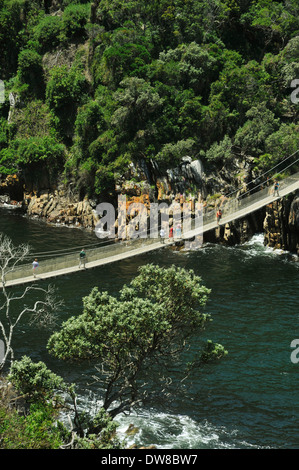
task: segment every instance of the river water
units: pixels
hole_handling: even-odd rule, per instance
[[[119,417],[119,432],[122,437],[129,424],[134,424],[138,429],[138,433],[128,439],[128,443],[147,446],[152,445],[162,449],[291,448],[299,448],[298,420],[299,416],[299,365],[291,361],[291,341],[299,337],[299,262],[292,255],[263,247],[263,234],[257,234],[245,246],[227,247],[208,244],[196,252],[174,252],[167,249],[114,264],[58,278],[51,281],[56,287],[59,298],[64,299],[64,307],[59,317],[59,323],[82,312],[82,297],[88,294],[94,285],[114,295],[135,276],[139,265],[150,262],[165,266],[173,264],[186,268],[192,268],[202,279],[203,284],[212,289],[207,307],[213,321],[204,332],[204,336],[222,344],[228,351],[228,356],[218,364],[208,366],[195,378],[192,386],[183,396],[177,395],[171,407],[156,405],[149,409],[145,408],[129,416]],[[0,209],[0,231],[11,237],[15,244],[26,242],[37,252],[68,248],[72,246],[86,246],[98,240],[93,234],[77,229],[55,227],[17,215],[12,210]],[[100,396],[83,391],[94,372],[88,365],[70,366],[54,359],[47,353],[46,344],[51,332],[38,329],[23,323],[15,338],[16,358],[26,354],[36,361],[41,360],[67,381],[77,383],[82,397],[82,406],[95,409],[100,403]]]

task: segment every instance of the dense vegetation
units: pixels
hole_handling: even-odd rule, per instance
[[[34,180],[43,172],[55,183],[61,176],[65,182],[74,181],[81,193],[99,197],[113,193],[115,180],[126,172],[131,162],[157,167],[163,172],[176,166],[184,155],[202,159],[206,169],[218,169],[234,161],[249,162],[262,172],[299,148],[298,105],[290,100],[292,80],[299,78],[299,1],[241,0],[95,0],[91,3],[85,0],[0,0],[0,78],[5,84],[5,102],[0,104],[0,175],[25,174]],[[125,289],[121,301],[110,297],[107,306],[103,306],[109,295],[93,290],[85,300],[83,315],[68,320],[50,340],[49,347],[59,358],[70,359],[81,353],[81,359],[91,358],[105,360],[110,373],[116,371],[115,352],[122,351],[121,373],[127,374],[128,358],[134,354],[136,361],[130,362],[130,382],[125,375],[115,375],[106,398],[107,410],[117,385],[130,405],[136,400],[137,375],[144,353],[156,352],[153,333],[163,342],[157,344],[163,351],[168,345],[166,338],[185,339],[184,333],[190,334],[190,310],[183,319],[173,304],[170,313],[163,302],[158,302],[156,290],[148,291],[151,282],[146,278],[147,298],[141,278]],[[62,404],[53,400],[53,390],[61,387],[75,401],[72,388],[68,388],[41,363],[33,364],[29,358],[23,358],[10,372],[17,393],[26,399],[26,412],[20,415],[4,396],[0,396],[0,448],[58,448],[71,442],[74,447],[116,448],[121,445],[115,438],[115,426],[104,410],[88,424],[76,415],[77,430],[88,429],[88,434],[77,432],[75,440],[57,419]],[[193,286],[187,302],[182,289],[176,291],[191,309],[193,325],[199,327],[206,317],[194,315],[192,294],[205,294],[204,289],[197,293],[192,278],[187,286]],[[207,348],[194,365],[223,354],[221,347],[214,349],[209,342]],[[77,326],[80,330],[80,348],[70,348]],[[119,336],[110,339],[117,312]],[[139,333],[139,343],[126,336],[129,331]],[[145,315],[153,302],[152,316]],[[102,338],[111,340],[108,346]],[[125,310],[130,307],[131,317]]]
[[[227,352],[222,345],[209,341],[199,341],[199,336],[211,320],[210,315],[203,313],[210,292],[192,270],[187,270],[173,266],[164,269],[154,265],[146,265],[139,268],[139,272],[129,285],[123,286],[117,298],[95,288],[83,300],[83,314],[72,317],[62,324],[60,329],[52,334],[48,342],[48,351],[59,359],[69,361],[88,361],[95,366],[96,373],[92,380],[98,383],[97,394],[102,406],[96,414],[86,408],[81,412],[75,384],[69,385],[60,377],[48,369],[42,361],[35,363],[27,356],[12,362],[8,377],[0,376],[0,448],[85,448],[118,449],[125,445],[116,436],[117,423],[113,419],[121,413],[152,403],[155,398],[171,406],[171,395],[180,394],[185,397],[188,386],[206,364],[217,361],[226,356]],[[196,336],[197,347],[187,362],[185,353]],[[180,371],[176,374],[169,365],[173,361]],[[152,389],[154,379],[157,392]],[[63,424],[68,417],[68,425]]]
[[[298,148],[298,106],[290,101],[292,79],[299,78],[299,7],[297,1],[244,0],[237,2],[233,0],[164,0],[146,1],[104,0],[95,2],[60,0],[0,0],[0,34],[3,53],[0,59],[0,76],[5,82],[6,100],[0,109],[0,173],[7,174],[17,171],[47,169],[53,179],[63,171],[67,182],[72,176],[88,194],[99,195],[114,188],[114,179],[125,172],[130,162],[156,163],[161,171],[176,166],[182,156],[200,157],[207,167],[225,163],[235,159],[254,162],[263,169],[292,153]],[[15,107],[8,120],[10,92],[15,99]]]

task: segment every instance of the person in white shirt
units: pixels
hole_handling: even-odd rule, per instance
[[[35,277],[36,279],[36,275],[37,269],[39,265],[37,258],[36,257],[32,264],[33,272],[34,279]]]

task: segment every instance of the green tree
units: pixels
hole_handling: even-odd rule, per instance
[[[20,415],[17,409],[12,406],[5,408],[1,402],[0,407],[0,449],[59,449],[64,442],[61,433],[60,429],[57,425],[57,412],[51,404],[32,404],[26,415]]]
[[[64,9],[62,18],[61,33],[62,39],[68,40],[72,40],[80,38],[81,40],[87,35],[85,30],[89,16],[90,12],[90,8],[89,4],[74,4],[73,2]]]
[[[298,3],[292,0],[288,2],[265,0],[258,0],[254,2],[243,16],[243,21],[247,21],[250,22],[251,26],[257,30],[262,32],[264,41],[264,51],[267,47],[276,46],[277,48],[277,42],[283,43],[294,35],[298,33],[299,24],[298,17]]]
[[[62,136],[71,140],[73,133],[73,128],[78,107],[86,101],[88,92],[88,84],[81,67],[74,65],[70,68],[66,66],[55,67],[51,70],[49,79],[46,90],[46,101],[50,108],[58,119],[57,125],[57,129]]]
[[[57,375],[47,368],[46,364],[41,361],[34,363],[28,356],[23,356],[19,361],[15,361],[11,368],[7,379],[12,384],[14,393],[10,392],[12,403],[5,398],[5,380],[2,384],[0,395],[2,402],[0,406],[0,448],[52,448],[71,448],[78,449],[89,448],[110,449],[121,448],[121,444],[116,436],[117,423],[113,422],[110,416],[101,408],[94,416],[90,409],[80,413],[78,406],[78,398],[75,391],[75,386],[66,384],[61,377]],[[16,394],[25,402],[27,411],[23,415],[14,408],[13,403]],[[67,429],[59,420],[59,414],[62,410],[69,415],[71,427]]]
[[[105,128],[105,123],[102,111],[100,104],[96,101],[89,101],[87,104],[79,108],[75,123],[75,138],[76,144],[80,149],[83,158],[89,156],[89,146],[95,141]]]
[[[43,54],[46,52],[51,50],[60,44],[61,39],[60,35],[62,27],[62,18],[58,16],[45,16],[42,20],[38,22],[37,26],[35,27],[33,35],[33,39],[38,43],[38,50]]]
[[[28,86],[27,95],[32,96],[42,97],[44,93],[44,77],[42,65],[42,57],[38,53],[33,50],[29,49],[25,49],[20,52],[18,59],[18,76],[21,85],[24,84],[30,85]]]
[[[193,89],[195,93],[200,95],[204,93],[206,97],[208,96],[210,83],[217,77],[217,61],[210,53],[206,46],[201,46],[194,42],[187,44],[180,44],[176,49],[163,52],[160,53],[158,62],[159,68],[159,73],[168,84],[168,73],[171,77],[171,82],[185,89]],[[160,79],[158,74],[158,79]]]
[[[149,396],[149,389],[140,385],[151,381],[149,375],[154,374],[156,386],[161,380],[162,390],[166,384],[166,363],[170,360],[178,359],[193,335],[204,328],[210,319],[209,315],[202,312],[206,304],[210,290],[201,284],[201,279],[192,272],[177,267],[163,268],[152,265],[147,265],[139,268],[139,273],[131,283],[121,289],[119,299],[95,288],[83,300],[83,313],[64,322],[60,330],[52,335],[48,343],[49,352],[63,360],[88,360],[100,361],[101,367],[96,368],[103,371],[100,378],[101,384],[105,383],[103,406],[113,416],[143,402]],[[211,352],[218,348],[219,358],[226,353],[221,346],[214,346],[209,343],[202,356],[199,349],[193,363],[198,365],[215,355]],[[192,371],[189,364],[187,373],[185,363],[185,370],[181,369],[182,378]]]
[[[138,77],[139,73],[144,71],[145,65],[151,61],[151,57],[149,52],[144,45],[131,43],[121,44],[116,43],[105,49],[103,54],[101,64],[102,73],[101,74],[102,82],[112,86],[114,88],[116,88],[120,81],[124,79],[127,76],[131,76]]]
[[[154,159],[159,163],[159,167],[165,170],[171,168],[175,168],[180,162],[183,157],[188,156],[192,156],[194,152],[194,144],[195,144],[194,140],[190,138],[191,139],[182,140],[172,144],[172,143],[165,144],[157,154],[156,154]]]
[[[258,169],[267,170],[282,161],[281,165],[276,167],[276,172],[281,171],[297,159],[295,152],[299,149],[299,142],[298,125],[294,124],[295,123],[289,124],[283,123],[278,130],[267,137],[265,141],[265,153],[257,158],[256,161]],[[295,156],[285,162],[283,161],[292,155]],[[292,167],[289,171],[293,171]]]
[[[224,162],[230,160],[234,157],[234,155],[232,151],[232,142],[230,138],[226,135],[222,141],[218,143],[215,142],[206,153],[206,159],[209,161],[221,161],[222,163],[226,163]]]
[[[17,1],[11,2],[7,0],[0,0],[0,40],[2,52],[0,58],[0,65],[1,79],[7,78],[11,76],[15,73],[17,66],[17,62],[18,56],[22,42],[19,33],[22,28],[22,21],[21,17],[22,7],[22,3]]]
[[[248,119],[242,127],[237,130],[235,137],[234,144],[239,147],[239,150],[242,156],[252,156],[256,157],[263,153],[265,149],[265,141],[271,134],[279,128],[279,119],[275,117],[274,113],[266,107],[265,103],[263,103],[253,107],[245,114]]]

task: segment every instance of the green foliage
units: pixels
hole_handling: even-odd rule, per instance
[[[47,84],[46,93],[46,102],[57,118],[56,127],[61,136],[70,138],[73,134],[73,130],[77,109],[81,105],[86,101],[88,90],[88,83],[81,69],[74,64],[70,69],[66,66],[56,67],[51,70],[50,74],[50,78]]]
[[[16,173],[18,171],[18,167],[13,148],[5,148],[0,151],[0,173],[3,174],[7,175]]]
[[[105,49],[102,58],[102,82],[110,85],[115,86],[126,76],[131,76],[138,77],[140,73],[142,75],[145,65],[150,62],[151,58],[149,51],[147,50],[145,46],[138,44],[127,43],[123,45],[117,43]]]
[[[100,104],[96,101],[90,101],[78,110],[78,112],[75,123],[75,134],[77,141],[77,145],[79,146],[83,156],[87,156],[89,151],[89,147],[97,138],[102,132],[105,127],[105,124],[102,110]]]
[[[28,139],[23,139],[15,140],[13,144],[16,151],[18,157],[17,160],[18,164],[26,166],[30,165],[30,164],[39,162],[45,160],[48,166],[55,164],[59,165],[59,164],[63,159],[65,149],[64,145],[60,144],[57,140],[51,137],[46,136],[39,138],[31,137]]]
[[[24,49],[26,50],[21,51],[18,57],[18,72],[20,77],[22,81],[28,83],[32,80],[32,76],[36,74],[40,75],[41,69],[41,56],[36,52],[29,49]]]
[[[253,107],[246,113],[246,117],[250,119],[245,122],[243,127],[238,129],[235,136],[235,144],[240,147],[242,154],[247,155],[256,156],[264,152],[265,148],[265,141],[272,133],[278,129],[279,123],[279,119],[276,119],[274,113],[267,109],[265,103],[261,103],[260,105]]]
[[[69,156],[64,165],[87,194],[105,197],[113,192],[116,176],[124,173],[129,163],[144,160],[149,166],[153,160],[161,172],[176,164],[186,153],[204,158],[208,170],[210,163],[219,165],[235,158],[241,160],[251,156],[261,161],[274,161],[298,145],[292,128],[297,119],[297,107],[290,99],[290,82],[298,76],[298,2],[291,0],[287,2],[263,0],[237,2],[233,0],[167,0],[148,2],[144,0],[104,0],[97,2],[62,0],[57,7],[46,2],[0,0],[0,39],[4,49],[0,59],[1,77],[11,78],[6,87],[6,104],[1,109],[1,116],[7,117],[9,92],[13,91],[20,101],[20,109],[14,111],[13,120],[16,131],[8,136],[6,131],[1,133],[0,155],[2,172],[7,173],[19,169],[19,162],[34,161],[33,154],[26,160],[23,145],[13,144],[11,140],[49,136],[62,140]],[[30,109],[35,112],[36,122],[47,123],[48,133],[29,116]],[[41,103],[41,111],[38,117],[36,102]],[[247,115],[257,110],[257,117]],[[60,162],[61,152],[54,152]],[[39,150],[36,160],[43,159]],[[289,137],[283,135],[290,129]]]
[[[109,412],[112,416],[130,407],[138,398],[140,390],[138,384],[141,377],[146,377],[146,373],[153,361],[160,359],[162,373],[163,358],[175,357],[189,342],[195,332],[203,329],[210,320],[209,315],[202,313],[210,291],[201,284],[201,279],[192,272],[177,267],[163,268],[152,265],[147,265],[139,268],[139,273],[128,286],[123,286],[118,299],[95,288],[83,300],[83,313],[64,322],[61,329],[50,337],[48,344],[49,351],[57,357],[64,360],[74,360],[95,359],[101,362],[107,372],[106,392],[103,407],[107,410],[115,400],[120,400],[121,404]]]
[[[247,13],[243,15],[243,21],[249,21],[253,27],[261,29],[266,37],[270,34],[275,34],[283,39],[287,37],[291,37],[296,34],[298,34],[299,29],[298,10],[298,4],[294,0],[289,2],[286,7],[285,2],[266,0],[258,0],[254,2],[253,1]]]
[[[34,31],[33,37],[35,41],[37,41],[40,53],[44,53],[51,50],[60,44],[60,35],[63,25],[63,21],[61,17],[57,16],[45,16],[37,25]]]
[[[194,143],[195,143],[193,139],[183,140],[179,141],[174,144],[165,144],[162,148],[160,152],[156,155],[155,160],[160,164],[160,168],[164,169],[173,168],[177,167],[183,157],[188,156],[192,156],[194,151]]]
[[[7,78],[12,75],[16,68],[16,65],[21,44],[19,33],[22,27],[21,12],[22,6],[21,2],[13,2],[1,0],[0,5],[0,40],[2,52],[0,58],[0,64],[1,78]]]
[[[36,52],[30,49],[25,49],[20,52],[18,59],[18,77],[21,85],[26,83],[28,86],[28,92],[29,96],[42,96],[44,91],[44,81],[42,63],[42,57]]]
[[[5,409],[0,403],[0,449],[58,449],[63,443],[61,435],[60,428],[56,423],[56,412],[50,404],[31,404],[30,411],[26,416],[21,416],[16,409]]]
[[[56,67],[51,70],[49,82],[47,83],[46,98],[48,104],[56,113],[61,112],[64,107],[68,107],[73,104],[78,106],[82,100],[82,96],[86,90],[86,80],[81,70],[75,67],[70,68],[69,70],[67,66],[62,66],[60,67]]]
[[[286,159],[297,151],[299,146],[299,135],[298,133],[299,129],[297,125],[293,123],[288,125],[283,123],[278,130],[267,137],[265,141],[265,153],[259,156],[255,161],[257,164],[257,169],[267,170],[276,165],[280,162]],[[281,165],[281,168],[295,161],[296,157],[295,154],[293,159],[288,159],[287,163]]]
[[[73,40],[79,37],[81,38],[85,36],[85,28],[88,20],[90,9],[89,4],[77,4],[71,3],[65,8],[62,19],[62,32],[63,38],[66,38],[68,40]]]
[[[10,370],[9,378],[12,382],[17,390],[24,396],[25,396],[27,401],[36,402],[41,402],[46,403],[49,399],[53,397],[55,391],[66,391],[67,387],[64,383],[62,378],[50,371],[43,362],[34,363],[28,356],[23,356],[22,359],[13,363]]]
[[[6,174],[12,174],[23,168],[23,169],[27,168],[32,172],[34,168],[47,169],[51,174],[55,174],[64,164],[65,146],[57,141],[54,137],[45,136],[43,137],[32,137],[14,140],[10,143],[9,147],[5,148],[0,151],[0,172]]]
[[[206,157],[208,161],[215,161],[220,160],[224,162],[233,158],[232,147],[232,142],[230,138],[226,135],[222,141],[218,143],[214,143],[206,153]]]
[[[12,129],[7,122],[7,120],[3,118],[0,118],[0,150],[8,146],[9,141],[12,136]]]
[[[17,414],[9,403],[4,403],[0,410],[0,448],[58,448],[63,445],[69,446],[72,439],[71,447],[78,449],[90,448],[107,449],[119,449],[122,445],[115,434],[118,425],[104,409],[100,409],[96,416],[92,417],[90,412],[79,413],[76,405],[77,399],[74,386],[66,384],[63,379],[48,369],[43,362],[34,363],[29,357],[23,356],[20,360],[13,363],[7,378],[12,384],[16,393],[30,406],[26,415],[22,416]],[[58,419],[58,410],[66,409],[74,422],[74,429],[71,434]]]
[[[120,442],[116,436],[116,432],[118,425],[102,407],[97,414],[93,419],[91,424],[89,424],[88,431],[88,435],[84,437],[77,439],[76,446],[77,449],[119,449],[123,448],[123,444]]]
[[[160,53],[156,66],[158,71],[155,74],[156,78],[183,88],[184,89],[193,89],[196,94],[203,95],[207,95],[209,90],[209,85],[217,76],[217,60],[210,54],[208,49],[194,42],[187,44],[180,44],[176,49],[163,52]]]
[[[13,117],[13,124],[7,124],[7,129],[15,129],[14,135],[18,139],[33,137],[40,137],[41,138],[46,136],[55,138],[57,141],[57,135],[53,126],[53,117],[47,105],[41,100],[29,100],[22,108],[15,111]],[[12,141],[13,136],[10,136],[10,141]]]

